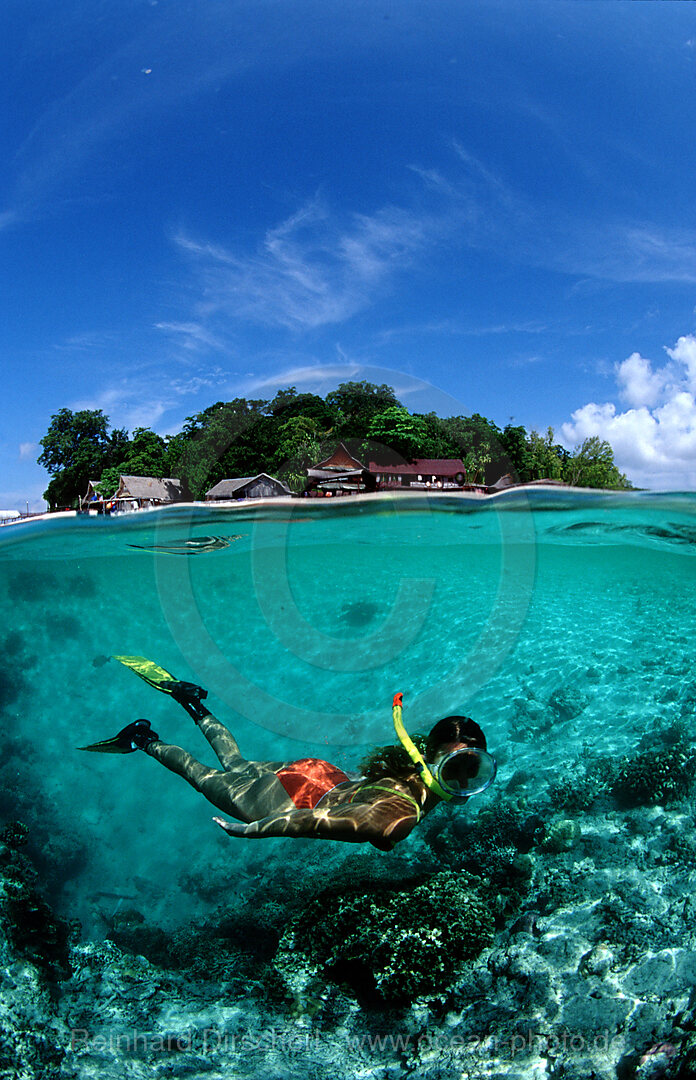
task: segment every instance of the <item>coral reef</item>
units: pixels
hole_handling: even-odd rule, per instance
[[[588,697],[576,687],[563,687],[554,691],[549,700],[549,705],[561,722],[573,719],[585,710],[589,702]]]
[[[598,754],[588,747],[584,747],[577,760],[563,770],[558,777],[549,784],[548,794],[553,806],[559,809],[576,813],[587,810],[603,796],[610,792],[619,765],[608,755]]]
[[[276,961],[279,970],[291,970],[296,966],[299,952],[335,981],[348,983],[364,1001],[404,1002],[423,995],[443,993],[453,981],[462,961],[475,957],[493,941],[493,922],[488,905],[471,876],[443,872],[426,881],[383,890],[371,888],[348,892],[326,891],[309,904],[301,916],[293,921],[281,940]]]
[[[74,930],[66,920],[56,917],[36,888],[37,874],[30,862],[17,848],[26,844],[27,830],[20,823],[14,822],[4,828],[0,845],[0,867],[2,871],[2,887],[0,893],[0,919],[4,934],[18,955],[29,960],[51,981],[67,978],[71,971],[68,955],[68,945]]]
[[[618,768],[611,790],[621,805],[626,807],[646,805],[669,805],[689,795],[696,777],[696,754],[693,749],[682,744],[677,744],[669,748],[648,750],[632,758],[625,759]]]
[[[553,823],[547,830],[542,842],[543,850],[556,854],[571,851],[578,841],[581,834],[580,825],[573,819],[562,819]]]
[[[464,815],[435,819],[426,827],[425,834],[433,851],[441,862],[455,870],[465,870],[486,882],[497,886],[509,895],[513,907],[529,876],[528,864],[524,858],[544,836],[545,826],[542,817],[527,807],[501,801],[490,808],[480,812],[474,823]]]

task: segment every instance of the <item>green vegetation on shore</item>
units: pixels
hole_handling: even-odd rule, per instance
[[[61,410],[52,417],[38,461],[52,476],[44,497],[51,507],[73,506],[86,491],[89,481],[99,480],[101,493],[108,498],[115,492],[120,474],[180,478],[189,497],[199,500],[219,480],[267,472],[284,480],[294,490],[302,490],[307,468],[328,455],[340,440],[366,465],[370,460],[383,465],[421,458],[462,458],[469,482],[493,483],[507,472],[522,483],[547,477],[586,487],[625,489],[633,486],[615,466],[611,444],[596,437],[587,439],[571,453],[556,442],[551,428],[543,435],[509,423],[504,429],[479,414],[442,418],[433,413],[413,414],[397,400],[393,388],[363,381],[343,383],[324,397],[290,388],[279,390],[271,401],[239,399],[214,404],[186,420],[179,434],[163,437],[147,428],[136,428],[130,437],[125,429],[110,429],[109,418],[100,410]]]

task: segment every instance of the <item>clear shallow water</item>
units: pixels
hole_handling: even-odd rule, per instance
[[[181,709],[105,656],[121,653],[145,654],[177,675],[208,687],[212,711],[229,724],[249,757],[293,758],[316,754],[354,768],[367,744],[392,742],[390,704],[394,691],[403,691],[408,728],[425,729],[446,713],[465,712],[480,721],[499,760],[501,790],[520,767],[545,786],[584,746],[621,755],[654,723],[682,719],[694,684],[696,585],[696,495],[594,494],[536,491],[480,501],[452,497],[391,497],[319,504],[303,501],[230,509],[176,508],[115,519],[44,520],[0,529],[0,702],[3,718],[3,817],[28,820],[51,865],[52,844],[63,866],[63,904],[96,934],[105,907],[131,898],[175,922],[196,912],[202,900],[187,889],[187,873],[234,863],[233,889],[245,889],[258,859],[302,860],[307,842],[268,841],[261,854],[255,845],[235,847],[210,823],[211,808],[183,783],[138,753],[125,758],[79,754],[75,747],[113,734],[130,720],[146,715],[160,735],[210,759],[210,752]],[[530,702],[546,705],[559,691],[580,695],[584,707],[545,730],[534,729]],[[227,546],[190,555],[166,551],[210,535],[228,539]],[[326,845],[327,865],[349,846]],[[65,857],[65,836],[74,837],[72,865]],[[364,859],[384,859],[370,850]]]

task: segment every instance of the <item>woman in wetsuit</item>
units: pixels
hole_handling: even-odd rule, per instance
[[[401,694],[394,698],[394,719],[402,746],[383,747],[363,762],[364,777],[352,778],[339,768],[321,759],[306,758],[294,761],[248,761],[242,755],[234,736],[203,706],[206,691],[168,676],[165,686],[142,671],[143,658],[118,658],[156,687],[172,694],[193,718],[220,761],[221,769],[206,767],[181,747],[163,742],[145,720],[134,721],[111,739],[81,749],[99,752],[126,753],[140,749],[183,778],[219,810],[238,820],[232,823],[218,816],[213,819],[230,835],[257,838],[280,836],[324,838],[348,842],[368,842],[386,852],[407,836],[423,816],[444,800],[455,799],[462,801],[488,787],[495,775],[495,762],[486,752],[486,741],[480,726],[466,717],[452,716],[438,722],[418,749],[401,725]]]

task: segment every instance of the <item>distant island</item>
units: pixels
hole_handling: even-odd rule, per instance
[[[121,475],[180,478],[185,497],[196,500],[224,479],[272,474],[296,493],[304,489],[308,470],[342,442],[356,458],[388,467],[421,459],[461,459],[468,484],[494,485],[505,473],[521,484],[547,478],[577,486],[619,490],[633,487],[615,465],[612,447],[607,441],[592,436],[570,452],[555,441],[552,427],[544,434],[508,423],[503,429],[479,414],[443,418],[432,413],[412,413],[398,400],[392,387],[363,381],[342,383],[324,398],[310,393],[298,393],[294,386],[278,391],[271,400],[237,398],[228,402],[219,401],[187,419],[178,434],[162,437],[149,428],[113,429],[103,410],[61,410],[52,416],[38,461],[52,477],[43,496],[52,509],[78,506],[90,483],[96,483],[103,498],[110,498],[117,490]]]

